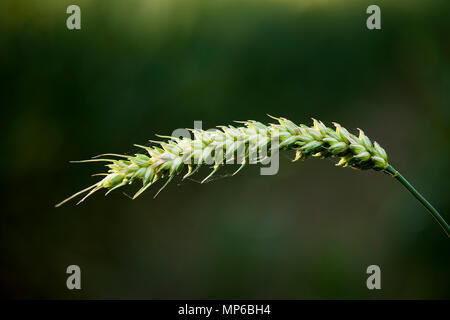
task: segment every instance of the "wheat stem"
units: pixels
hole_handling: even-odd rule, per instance
[[[397,170],[390,165],[388,165],[385,170],[387,172],[397,179],[420,203],[426,208],[442,228],[448,237],[450,238],[450,227],[445,220],[433,206],[413,187]]]

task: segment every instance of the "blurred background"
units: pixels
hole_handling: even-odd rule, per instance
[[[236,168],[223,169],[221,178],[204,186],[194,181],[172,183],[154,200],[155,188],[151,188],[140,199],[132,201],[118,191],[105,198],[100,192],[78,207],[73,201],[56,210],[53,205],[97,180],[89,175],[103,171],[102,163],[69,164],[68,160],[77,160],[108,152],[133,154],[133,143],[146,144],[156,133],[169,135],[176,128],[192,127],[194,120],[202,120],[204,129],[246,119],[270,122],[266,114],[286,117],[298,123],[311,123],[311,116],[330,124],[335,120],[355,133],[358,126],[387,150],[391,162],[450,220],[448,177],[450,125],[450,6],[447,0],[435,1],[216,0],[89,1],[42,0],[38,1],[1,1],[0,19],[1,114],[3,143],[2,171],[0,292],[3,298],[114,299],[219,298],[302,299],[450,299],[450,241],[427,212],[398,182],[379,172],[334,168],[333,161],[311,160],[291,164],[292,154],[282,156],[278,175],[261,177],[258,166],[249,166],[233,178],[225,177]],[[79,265],[82,271],[82,291],[66,289],[67,265]],[[381,30],[366,29],[366,8],[373,3],[381,7]],[[73,3],[81,7],[81,31],[68,31],[66,8]],[[382,291],[366,289],[367,266],[380,265]],[[124,192],[133,193],[137,186],[129,186]],[[204,177],[209,171],[205,168],[196,178]]]

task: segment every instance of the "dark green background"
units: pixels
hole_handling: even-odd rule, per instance
[[[155,187],[133,202],[117,191],[106,198],[99,193],[78,207],[73,201],[56,210],[52,205],[95,181],[89,174],[103,171],[102,164],[69,165],[68,160],[85,159],[104,152],[135,153],[134,143],[144,144],[157,133],[169,134],[176,128],[193,127],[193,120],[203,120],[204,129],[248,118],[268,123],[267,113],[309,125],[311,116],[328,123],[335,120],[355,133],[358,126],[387,150],[392,165],[400,170],[449,220],[450,56],[450,8],[447,1],[224,1],[3,1],[0,5],[0,40],[2,148],[1,257],[0,278],[1,296],[9,298],[274,298],[307,299],[318,298],[409,299],[450,297],[450,241],[422,206],[393,179],[382,173],[335,168],[332,161],[312,160],[290,163],[290,153],[282,157],[277,176],[260,176],[258,166],[250,166],[236,176],[201,185],[193,181],[171,183],[154,201]],[[78,264],[82,270],[82,291],[68,291],[65,286],[67,265]],[[382,291],[369,291],[366,287],[366,267],[374,263],[382,267]],[[381,5],[383,30],[370,31],[366,27],[366,7],[371,4]],[[66,29],[66,7],[71,4],[81,5],[82,29],[74,32]],[[225,168],[220,174],[228,175],[235,168]],[[208,174],[205,168],[196,179]],[[126,193],[138,190],[130,186]]]

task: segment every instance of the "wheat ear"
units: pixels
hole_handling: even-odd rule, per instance
[[[117,154],[104,154],[88,160],[73,162],[107,162],[108,172],[99,174],[105,176],[102,180],[59,203],[56,207],[81,194],[88,192],[78,203],[78,204],[100,189],[108,189],[107,194],[114,190],[138,180],[142,181],[142,186],[132,198],[135,199],[157,181],[167,177],[166,182],[155,195],[155,198],[173,178],[181,173],[186,165],[188,169],[183,179],[195,174],[203,164],[213,164],[213,171],[201,181],[204,183],[218,171],[220,167],[235,160],[240,159],[241,166],[233,175],[238,172],[253,159],[253,163],[262,163],[279,150],[296,150],[296,155],[294,161],[311,156],[315,157],[326,158],[330,157],[339,159],[337,166],[348,167],[356,169],[372,169],[384,172],[394,177],[408,189],[427,209],[450,237],[450,227],[436,210],[396,169],[389,165],[386,152],[377,142],[372,142],[359,128],[359,136],[354,135],[337,123],[334,124],[335,129],[329,128],[320,121],[313,119],[313,126],[297,125],[288,119],[271,117],[279,123],[266,125],[252,120],[237,122],[245,125],[240,127],[228,126],[220,126],[216,129],[207,131],[196,129],[191,130],[194,135],[193,139],[161,136],[165,141],[154,141],[152,146],[134,145],[145,150],[147,154],[136,154],[132,156]],[[260,152],[266,148],[270,148],[266,153]]]

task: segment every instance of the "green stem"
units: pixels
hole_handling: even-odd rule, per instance
[[[413,196],[420,201],[423,206],[430,212],[433,217],[439,224],[442,228],[448,237],[450,238],[450,227],[444,219],[434,207],[414,188],[396,169],[389,165],[385,170],[387,172],[394,177],[407,189],[408,189]]]

